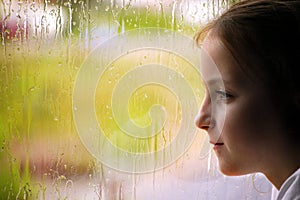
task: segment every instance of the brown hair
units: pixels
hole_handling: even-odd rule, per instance
[[[209,32],[209,37],[216,37],[220,39],[225,47],[228,49],[243,71],[254,81],[261,81],[266,85],[286,122],[286,128],[292,128],[294,132],[299,123],[300,99],[299,85],[300,78],[298,73],[300,65],[299,63],[300,55],[300,0],[246,0],[235,4],[225,12],[221,16],[209,23],[198,32],[195,37],[199,45]]]

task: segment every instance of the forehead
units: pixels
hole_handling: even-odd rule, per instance
[[[211,82],[215,82],[215,80],[219,80],[225,82],[233,83],[235,82],[240,84],[246,80],[246,76],[237,63],[229,51],[225,47],[219,39],[215,37],[207,36],[202,44],[201,59],[201,65],[200,70],[203,80],[208,83]]]

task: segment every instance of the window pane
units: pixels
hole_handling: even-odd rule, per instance
[[[215,157],[209,150],[206,134],[196,130],[192,122],[203,98],[203,91],[197,66],[193,65],[197,56],[188,48],[196,31],[205,23],[218,15],[233,2],[221,0],[183,0],[179,1],[139,0],[83,1],[79,0],[59,1],[48,0],[42,1],[18,1],[2,0],[0,4],[0,29],[1,35],[0,64],[0,193],[4,199],[198,199],[270,199],[272,188],[263,176],[224,177],[218,170]]]

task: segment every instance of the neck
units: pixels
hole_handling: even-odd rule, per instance
[[[300,160],[299,154],[293,153],[292,153],[288,155],[286,153],[283,157],[283,155],[280,157],[277,156],[271,161],[269,166],[266,166],[265,171],[263,171],[263,172],[270,182],[279,190],[283,184],[300,166],[299,160]]]
[[[291,168],[287,170],[284,171],[286,172],[280,171],[282,170],[277,170],[278,174],[272,173],[265,174],[269,181],[275,186],[277,190],[281,190],[280,189],[283,184],[288,178],[290,176],[300,167],[295,167],[297,168]]]

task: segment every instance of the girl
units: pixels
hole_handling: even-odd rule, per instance
[[[196,120],[196,126],[207,131],[218,159],[220,170],[226,175],[241,175],[258,172],[262,172],[279,191],[277,199],[283,199],[300,200],[300,134],[298,125],[300,125],[299,115],[300,107],[299,73],[300,65],[300,0],[249,0],[237,3],[219,17],[200,30],[196,36],[196,40],[203,50],[203,54],[207,54],[213,61],[218,70],[210,70],[211,65],[204,63],[200,70],[206,90],[206,93]],[[221,108],[226,107],[226,112]],[[217,128],[222,124],[222,129]]]

